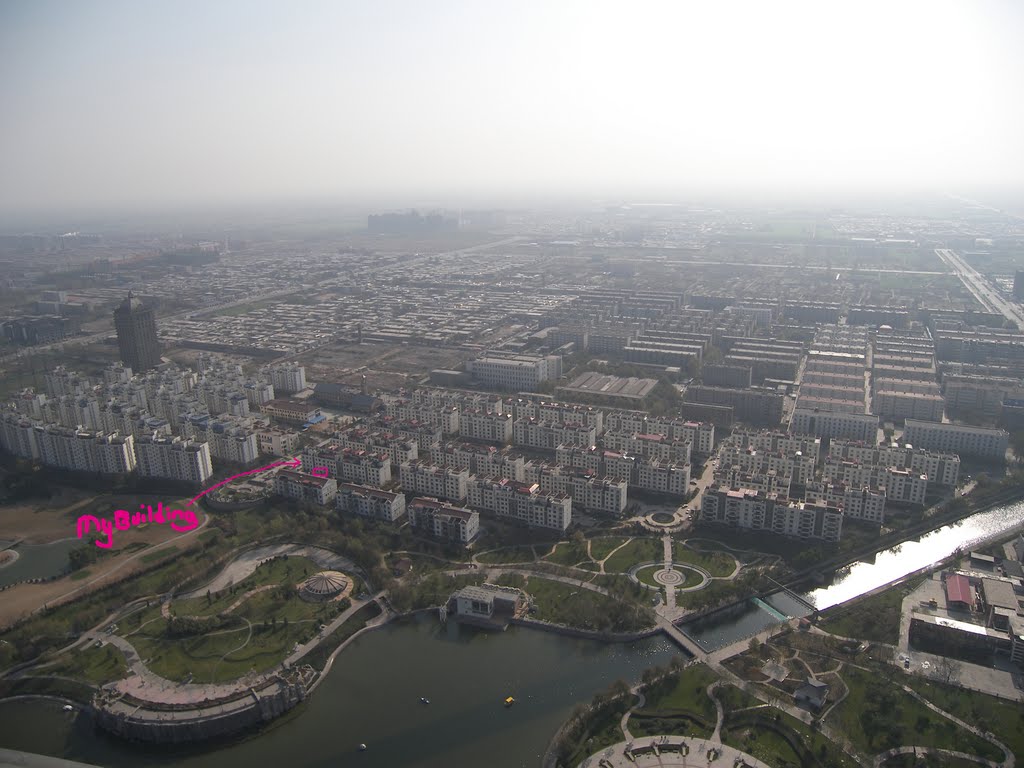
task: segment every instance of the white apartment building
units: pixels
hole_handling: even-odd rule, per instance
[[[820,454],[821,438],[812,435],[794,434],[773,430],[760,430],[740,427],[734,429],[728,440],[729,444],[733,445],[739,448],[749,448],[757,451],[778,452],[792,455],[798,452],[805,456],[811,456],[816,463]]]
[[[363,485],[348,483],[340,483],[337,488],[336,506],[339,511],[353,514],[384,522],[393,523],[403,516],[406,510],[405,496],[401,493],[394,493]]]
[[[645,490],[682,496],[689,492],[690,472],[690,464],[681,465],[670,463],[662,463],[655,458],[647,462],[638,462],[636,466],[637,475],[635,481],[635,487]]]
[[[209,479],[212,474],[212,469],[209,446],[205,443],[199,443],[177,437],[172,438],[164,436],[140,436],[135,440],[136,466],[139,476],[167,478],[200,484]]]
[[[790,496],[791,484],[791,477],[787,475],[780,475],[773,471],[762,473],[753,473],[745,472],[738,467],[719,468],[713,474],[713,482],[718,485],[732,489],[744,489],[762,493],[773,493],[783,496]]]
[[[561,444],[594,445],[596,440],[595,428],[582,424],[537,421],[532,419],[522,419],[515,422],[514,427],[515,444],[545,450],[553,450]]]
[[[839,460],[828,458],[823,466],[822,478],[825,482],[836,483],[859,488],[870,487],[880,487],[885,490],[887,499],[892,502],[924,505],[927,491],[928,477],[924,474],[892,466],[888,467],[848,460]]]
[[[845,517],[862,520],[880,525],[884,523],[886,492],[881,488],[861,488],[832,483],[815,481],[807,485],[805,492],[805,500],[814,503],[820,503],[840,508]]]
[[[475,539],[480,530],[479,513],[473,510],[457,507],[429,498],[417,498],[412,501],[408,508],[410,527],[439,539],[466,545]]]
[[[404,491],[411,493],[456,501],[461,501],[467,498],[470,475],[469,470],[452,467],[438,467],[414,461],[400,465],[399,481]]]
[[[13,411],[6,411],[0,417],[0,446],[6,451],[22,458],[31,459],[38,459],[40,454],[36,434],[34,427],[40,423]]]
[[[690,464],[691,454],[691,442],[675,440],[665,435],[657,433],[649,434],[616,432],[609,430],[604,434],[603,443],[605,449],[631,455],[638,455],[664,462],[672,462],[682,464]]]
[[[752,530],[759,530],[786,536],[804,539],[818,539],[835,542],[841,539],[843,513],[838,508],[804,502],[792,502],[787,498],[770,494],[760,494],[743,489],[731,490],[712,485],[703,494],[701,505],[701,520]]]
[[[296,499],[324,506],[334,501],[337,495],[337,484],[334,478],[319,477],[289,469],[281,469],[275,473],[273,486],[275,495]]]
[[[281,457],[290,456],[297,448],[299,435],[294,432],[273,427],[257,429],[256,436],[259,453]]]
[[[486,386],[507,390],[522,391],[534,391],[542,382],[561,377],[561,356],[553,355],[545,356],[523,355],[492,351],[483,354],[474,360],[467,362],[466,369],[473,377]]]
[[[199,417],[181,421],[181,437],[209,444],[211,457],[221,460],[245,465],[255,462],[259,455],[257,432],[254,428],[240,424],[228,418],[214,419],[207,417]]]
[[[243,387],[243,391],[251,407],[254,406],[259,407],[277,398],[272,383],[252,381],[246,383]]]
[[[463,438],[481,440],[499,443],[510,443],[513,438],[513,416],[508,413],[498,413],[473,409],[462,410],[458,417],[459,431]]]
[[[628,480],[602,477],[586,471],[567,467],[560,467],[552,465],[540,465],[525,473],[527,483],[538,483],[542,490],[552,493],[563,493],[571,497],[574,504],[583,509],[615,516],[621,516],[627,504]]]
[[[504,519],[509,519],[528,526],[564,531],[570,526],[573,499],[565,493],[543,491],[536,483],[521,483],[499,478],[479,478],[475,476],[470,480],[468,506],[493,513]]]
[[[592,445],[560,444],[555,448],[556,464],[564,466],[578,467],[596,473],[613,474],[602,468],[606,462],[605,451]],[[632,472],[628,472],[625,477],[629,477]],[[621,453],[616,455],[621,457]]]
[[[844,459],[869,464],[898,467],[927,475],[929,482],[955,487],[959,479],[960,459],[956,454],[940,453],[917,449],[910,445],[888,444],[873,445],[854,441],[832,440],[829,450],[829,457],[833,459]]]
[[[428,424],[440,429],[444,435],[452,435],[460,432],[460,407],[440,404],[436,405],[416,403],[406,399],[393,396],[383,395],[384,401],[384,412],[388,417],[405,420],[413,420]]]
[[[303,452],[302,465],[307,471],[321,467],[327,467],[329,477],[333,477],[340,483],[349,483],[359,485],[383,487],[392,481],[391,465],[387,455],[369,452],[361,449],[341,448],[329,440],[316,446],[307,447]]]
[[[808,434],[820,437],[841,438],[873,442],[877,440],[878,424],[878,417],[874,415],[836,412],[801,408],[797,407],[794,411],[789,430],[795,434]]]
[[[714,424],[708,423],[648,416],[644,411],[609,411],[605,417],[605,430],[631,434],[661,434],[674,441],[689,442],[694,452],[704,455],[710,455],[714,452],[715,436]]]
[[[1009,437],[1006,430],[906,419],[903,441],[912,445],[916,448],[991,459],[1000,462],[1005,461],[1005,455],[1008,447]]]
[[[338,433],[331,439],[332,443],[341,447],[362,450],[374,454],[385,454],[392,465],[397,467],[404,463],[415,461],[420,457],[417,443],[405,439],[393,434],[384,432],[375,432],[362,428],[355,428]]]
[[[719,470],[723,471],[737,466],[742,472],[753,474],[765,474],[772,472],[783,477],[789,477],[793,483],[804,484],[813,479],[815,471],[815,461],[813,456],[805,455],[800,452],[789,454],[737,447],[733,445],[722,445],[719,450]]]
[[[528,400],[516,400],[513,404],[513,412],[516,420],[527,419],[532,419],[543,422],[552,422],[583,425],[594,429],[597,436],[601,435],[604,430],[604,414],[602,410],[591,406],[551,402],[539,402]]]
[[[307,385],[304,365],[276,365],[268,367],[267,372],[275,392],[283,394],[295,394],[306,389]]]
[[[909,418],[914,419],[941,421],[945,408],[945,402],[941,394],[937,391],[930,393],[917,393],[893,388],[888,381],[884,380],[878,384],[872,400],[872,411],[883,418],[899,421]]]

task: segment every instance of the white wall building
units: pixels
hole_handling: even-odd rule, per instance
[[[405,514],[406,509],[405,496],[401,493],[394,493],[358,484],[342,483],[337,486],[336,508],[340,511],[390,523],[395,522]]]
[[[992,459],[999,462],[1004,462],[1010,435],[1004,430],[906,419],[903,441],[911,444],[916,448]]]

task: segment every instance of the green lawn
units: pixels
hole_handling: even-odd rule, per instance
[[[840,674],[849,689],[849,696],[829,715],[829,722],[842,730],[857,748],[866,753],[876,753],[895,746],[908,745],[935,747],[976,754],[994,761],[1002,761],[1003,755],[991,743],[968,732],[929,709],[884,677],[847,666]]]
[[[920,580],[914,580],[860,600],[835,606],[822,613],[820,625],[824,630],[843,636],[895,645],[899,640],[899,633],[902,599],[920,584]]]
[[[1013,702],[957,687],[929,681],[912,674],[906,678],[907,684],[936,706],[982,729],[990,732],[1007,746],[1019,759],[1024,757],[1024,709],[1019,702]]]
[[[132,641],[142,658],[154,672],[170,680],[181,680],[191,671],[195,682],[221,682],[237,679],[253,669],[258,672],[266,671],[278,665],[292,649],[295,643],[303,641],[313,633],[318,625],[314,622],[290,623],[287,628],[279,621],[276,629],[264,631],[262,627],[253,626],[253,635],[243,648],[234,651],[245,642],[249,631],[246,625],[236,630],[190,638],[155,638],[143,635],[133,636]],[[223,661],[219,660],[226,654],[230,655]]]
[[[715,577],[728,577],[733,573],[737,565],[736,560],[730,555],[724,552],[699,552],[686,546],[681,542],[674,543],[673,558],[675,562],[689,563],[702,568]]]
[[[507,547],[480,554],[477,559],[482,563],[488,564],[533,562],[536,558],[532,549],[530,546],[516,546],[512,547]]]
[[[716,708],[706,692],[707,687],[719,679],[717,674],[706,665],[700,663],[687,666],[679,674],[657,684],[647,693],[647,700],[641,712],[651,716],[659,715],[684,714],[694,715],[713,725],[716,720]]]
[[[524,588],[533,599],[536,610],[531,616],[540,620],[598,631],[634,631],[652,626],[655,620],[652,611],[633,603],[623,601],[583,588],[530,575]]]
[[[591,554],[593,559],[597,561],[603,560],[614,550],[623,544],[628,539],[621,537],[599,537],[591,540]]]
[[[653,538],[638,538],[631,541],[620,549],[605,562],[605,572],[626,572],[634,565],[645,562],[658,561],[663,561],[664,551],[662,540]]]
[[[72,678],[99,685],[123,678],[127,673],[128,667],[123,653],[112,645],[106,644],[99,648],[90,645],[83,649],[74,651],[59,658],[57,664],[38,671],[42,675],[58,675]]]
[[[312,560],[304,557],[290,556],[286,558],[279,558],[262,564],[250,575],[232,588],[228,588],[211,595],[211,602],[204,597],[173,601],[171,607],[171,612],[178,616],[201,615],[199,616],[215,615],[229,607],[247,591],[269,584],[279,584],[295,592],[296,585],[302,582],[305,577],[321,570]],[[274,589],[251,597],[236,610],[241,615],[253,618],[252,612],[242,613],[248,602],[265,600],[265,595],[274,594]],[[263,615],[256,613],[256,617],[262,620]]]
[[[562,565],[569,566],[584,562],[590,562],[590,558],[586,550],[586,544],[578,544],[574,542],[559,542],[553,552],[544,558],[546,561]]]

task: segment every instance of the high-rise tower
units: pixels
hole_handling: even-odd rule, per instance
[[[146,306],[129,291],[128,296],[114,312],[114,321],[117,334],[121,360],[135,372],[141,372],[151,369],[160,363],[160,346],[157,337],[154,310]]]

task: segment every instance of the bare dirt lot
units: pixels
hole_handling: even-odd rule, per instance
[[[80,595],[154,563],[163,551],[169,555],[184,549],[202,532],[202,528],[183,534],[164,524],[153,523],[126,531],[115,531],[112,538],[113,546],[109,553],[83,570],[54,581],[35,584],[20,584],[4,591],[0,606],[0,626],[6,626],[42,606],[72,595]],[[30,505],[19,505],[17,515],[5,514],[11,507],[2,508],[0,538],[13,539],[25,537],[27,541],[41,543],[75,536],[77,516],[87,513],[113,520],[114,509],[137,510],[140,503],[151,504],[155,510],[158,502],[163,502],[165,507],[180,508],[187,499],[139,495],[129,496],[99,495],[77,500],[69,505],[32,510]],[[139,549],[139,543],[148,545]]]
[[[359,385],[362,375],[366,374],[371,387],[392,389],[408,385],[407,375],[418,377],[434,369],[458,367],[473,355],[466,350],[447,347],[432,347],[387,343],[365,343],[361,345],[347,343],[333,345],[307,353],[298,359],[306,368],[307,378],[313,381],[340,381],[348,384]]]

